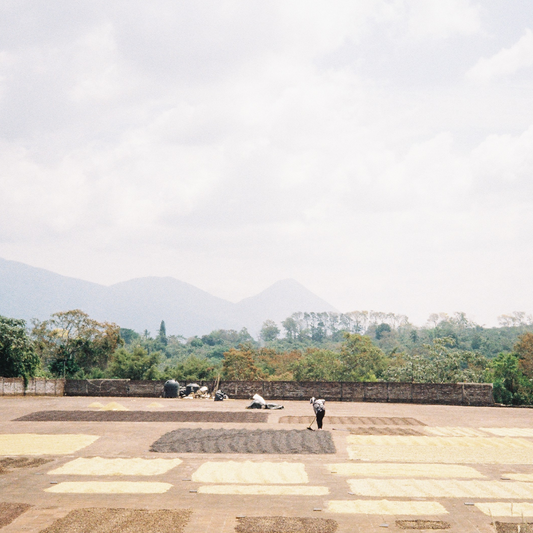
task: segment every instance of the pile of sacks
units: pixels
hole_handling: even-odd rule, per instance
[[[183,393],[180,387],[180,395],[188,399],[207,399],[212,398],[208,391],[208,387],[204,386],[200,387],[197,383],[187,384]]]

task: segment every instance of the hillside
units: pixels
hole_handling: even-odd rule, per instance
[[[44,269],[37,268],[18,262],[0,259],[0,315],[29,320],[33,318],[44,320],[55,312],[78,308],[88,313],[92,318],[115,322],[121,326],[141,332],[147,329],[153,333],[157,331],[161,320],[165,320],[168,333],[189,336],[205,334],[215,329],[240,329],[246,326],[254,335],[266,319],[280,321],[296,311],[334,311],[333,307],[294,280],[279,281],[257,295],[244,299],[236,304],[214,296],[192,285],[170,277],[144,277],[106,286],[60,275]]]

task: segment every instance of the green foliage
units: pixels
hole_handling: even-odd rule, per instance
[[[105,369],[107,365],[109,357],[122,342],[120,335],[120,329],[117,325],[105,322],[101,323],[91,319],[88,315],[80,310],[73,310],[53,314],[49,320],[43,322],[35,321],[32,333],[37,353],[53,375],[67,377],[83,376],[94,368]]]
[[[451,382],[493,382],[495,401],[511,404],[533,403],[533,318],[519,312],[500,317],[501,328],[485,328],[469,320],[464,313],[431,315],[425,327],[415,327],[402,315],[369,311],[356,311],[349,313],[295,313],[282,322],[283,335],[275,321],[266,320],[259,334],[259,341],[255,341],[247,330],[215,330],[208,334],[187,339],[178,335],[168,335],[163,320],[154,339],[146,329],[142,335],[132,330],[94,321],[79,309],[55,314],[47,321],[35,323],[30,340],[25,333],[24,322],[0,317],[0,370],[5,376],[21,375],[27,378],[37,373],[41,375],[91,378],[110,377],[137,379],[176,379],[183,382],[212,380],[219,376],[235,380],[362,381],[381,380],[442,383]]]
[[[200,338],[196,336],[186,340],[184,337],[175,335],[166,335],[166,343],[161,341],[160,334],[154,340],[147,331],[143,336],[127,334],[126,346],[130,348],[136,345],[141,345],[149,352],[158,351],[162,353],[167,360],[161,365],[165,367],[172,367],[193,355],[201,359],[210,359],[213,365],[221,361],[225,352],[232,348],[244,343],[254,346],[258,345],[252,338],[245,327],[241,331],[229,330],[216,330]]]
[[[265,379],[279,381],[292,381],[294,378],[293,371],[295,366],[302,358],[302,354],[299,350],[283,351],[278,351],[274,349],[263,347],[254,353],[254,358],[257,365]]]
[[[162,320],[160,326],[159,333],[156,340],[163,346],[167,346],[168,342],[166,331],[166,326],[164,320]]]
[[[119,332],[121,338],[124,343],[128,345],[129,344],[138,343],[141,341],[142,337],[140,334],[131,329],[125,328],[120,328]]]
[[[123,347],[117,349],[113,354],[109,365],[106,372],[107,377],[117,379],[145,380],[160,379],[161,375],[157,367],[161,359],[161,354],[157,352],[148,353],[142,346],[135,346],[131,352]]]
[[[266,320],[263,324],[260,334],[261,339],[265,342],[270,342],[276,340],[280,333],[280,330],[275,322],[271,320]]]
[[[308,349],[301,359],[296,362],[292,367],[294,380],[299,381],[340,381],[343,376],[343,364],[339,358],[339,354],[333,351],[325,349]]]
[[[390,325],[386,323],[381,323],[376,327],[375,332],[375,336],[377,340],[379,340],[383,337],[385,333],[391,333],[392,330]]]
[[[533,333],[528,332],[521,335],[518,341],[514,347],[514,350],[518,357],[520,369],[527,378],[533,379]]]
[[[40,360],[34,349],[31,340],[27,334],[25,321],[17,319],[13,319],[0,316],[0,376],[5,377],[23,377],[26,383],[29,378],[33,377],[40,368]]]
[[[387,365],[387,358],[381,349],[374,345],[369,337],[358,334],[344,333],[345,341],[341,348],[340,359],[342,366],[341,377],[343,381],[375,381],[380,378]]]
[[[185,382],[206,381],[214,379],[220,372],[221,368],[219,364],[205,358],[202,358],[192,355],[175,366],[165,368],[164,375],[163,373],[165,379],[174,379],[180,382]]]
[[[373,322],[366,328],[365,333],[375,339],[378,346],[388,354],[394,351],[418,355],[424,354],[428,351],[425,346],[440,338],[452,338],[457,349],[477,352],[489,359],[496,357],[499,353],[512,351],[514,345],[520,335],[528,331],[533,331],[533,325],[523,321],[523,313],[514,313],[512,319],[508,317],[504,320],[505,326],[497,328],[486,328],[476,324],[467,318],[464,313],[456,313],[452,316],[441,313],[430,315],[427,325],[421,328],[416,328],[404,320],[395,325],[393,319],[387,318],[387,322],[391,327],[391,331],[379,333],[377,322],[377,317],[368,316]]]
[[[222,365],[222,375],[224,379],[228,380],[251,381],[263,379],[263,374],[257,366],[255,362],[253,348],[249,345],[240,345],[238,349],[231,348],[228,352],[224,353],[224,357]]]
[[[483,382],[487,361],[478,353],[454,348],[455,340],[449,337],[434,339],[432,343],[424,346],[425,354],[400,354],[395,357],[385,372],[383,378],[388,381],[433,383]]]
[[[521,363],[520,356],[516,353],[501,353],[497,358],[492,361],[490,368],[489,381],[493,382],[494,386],[493,394],[496,402],[510,405],[533,404],[533,385],[531,379],[523,373],[520,363]]]

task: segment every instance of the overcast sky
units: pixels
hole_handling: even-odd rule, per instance
[[[415,324],[423,325],[430,313],[463,311],[480,324],[496,324],[496,316],[518,310],[533,313],[533,2],[529,0],[354,0],[343,1],[285,0],[198,1],[1,0],[0,5],[0,256],[105,285],[141,276],[171,276],[233,301],[255,294],[279,279],[294,278],[342,311],[375,310],[407,314]]]

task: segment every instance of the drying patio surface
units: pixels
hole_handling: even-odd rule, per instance
[[[368,461],[430,463],[443,463],[454,464],[458,463],[471,464],[496,464],[521,465],[533,464],[533,448],[513,448],[509,449],[496,447],[492,448],[480,448],[461,446],[446,446],[442,447],[428,446],[403,446],[392,444],[387,446],[371,445],[349,445],[348,451],[350,459],[355,460]]]
[[[191,511],[187,509],[181,510],[156,510],[134,509],[111,509],[89,508],[73,510],[66,517],[59,519],[52,525],[43,530],[42,533],[173,533],[182,533],[190,517]]]
[[[197,493],[206,494],[229,495],[241,495],[290,496],[324,496],[330,493],[328,487],[320,486],[288,486],[266,485],[214,485],[210,486],[200,486]]]
[[[372,461],[417,462],[440,463],[480,463],[503,464],[531,464],[533,460],[533,441],[524,438],[496,437],[440,437],[418,436],[384,436],[350,435],[347,439],[350,458],[354,460]]]
[[[440,503],[432,501],[386,500],[329,500],[327,510],[334,513],[373,515],[409,515],[413,516],[420,515],[432,515],[447,514],[446,510]]]
[[[16,456],[21,455],[48,455],[71,454],[95,442],[98,438],[97,436],[77,434],[57,435],[29,434],[14,434],[0,435],[0,455]]]
[[[229,423],[266,423],[268,417],[268,413],[246,411],[242,412],[220,412],[198,411],[138,411],[111,410],[107,411],[45,411],[35,412],[16,419],[17,422],[144,422],[196,422]]]
[[[517,437],[533,437],[533,428],[480,428],[485,432],[498,436]]]
[[[184,428],[167,433],[151,445],[151,451],[167,453],[227,453],[250,454],[334,454],[336,450],[329,431],[288,430],[204,429],[196,429]]]
[[[381,425],[390,426],[424,426],[425,424],[420,421],[413,418],[395,417],[368,417],[346,416],[336,416],[326,415],[324,419],[324,424],[354,425],[352,426],[367,425],[376,426]],[[315,417],[309,416],[295,416],[289,415],[280,417],[279,422],[281,423],[296,424],[308,424],[312,422]]]
[[[204,483],[233,483],[266,484],[297,484],[308,483],[309,480],[303,463],[294,463],[282,462],[278,463],[270,462],[246,461],[242,462],[234,461],[217,461],[203,463],[192,475],[192,481]]]
[[[150,476],[163,474],[181,464],[182,460],[178,458],[174,459],[153,459],[131,458],[119,458],[113,459],[96,457],[94,458],[79,458],[69,462],[62,466],[47,472],[51,475],[74,475],[97,476]]]
[[[351,491],[357,496],[384,497],[415,498],[480,498],[509,499],[514,500],[533,499],[533,483],[509,483],[505,481],[463,480],[446,480],[442,479],[436,480],[389,479],[385,480],[379,479],[354,479],[348,481]]]
[[[400,436],[422,436],[425,434],[415,429],[407,427],[389,427],[391,426],[373,427],[364,426],[360,427],[354,427],[349,429],[349,433],[356,435],[377,435]]]
[[[171,484],[158,482],[135,482],[113,481],[87,481],[85,482],[64,482],[56,484],[49,488],[45,489],[47,492],[54,493],[77,494],[159,494],[167,492],[172,486]]]
[[[0,529],[9,524],[30,508],[31,508],[31,505],[22,503],[12,503],[0,502]]]
[[[533,517],[533,503],[517,502],[480,502],[475,504],[476,507],[486,515],[498,517],[513,517],[518,518],[523,517]]]
[[[426,427],[425,429],[426,433],[428,433],[433,436],[452,437],[486,437],[491,435],[479,429],[472,428],[456,427]]]
[[[385,477],[408,478],[467,478],[469,479],[485,477],[477,470],[471,467],[459,465],[393,463],[339,463],[337,464],[328,464],[327,467],[330,472],[343,476]]]
[[[533,450],[533,441],[529,441],[523,438],[464,437],[394,436],[382,436],[350,435],[347,439],[349,444],[364,446],[392,446],[401,448],[414,446],[427,448],[430,447],[465,447],[478,449],[489,448],[495,448],[506,449],[511,448],[528,449]]]
[[[506,473],[501,477],[517,481],[532,482],[533,482],[533,474],[531,473]]]
[[[123,532],[242,533],[317,533],[333,531],[340,533],[381,533],[385,531],[428,531],[449,524],[449,533],[495,533],[497,527],[502,531],[518,531],[533,515],[533,410],[522,409],[371,403],[329,402],[323,431],[306,430],[312,420],[312,408],[307,401],[283,401],[284,411],[247,411],[248,399],[222,401],[139,398],[25,397],[0,399],[0,499],[10,506],[10,523],[0,529],[0,533],[114,533]],[[161,443],[168,447],[163,451],[154,451]]]

